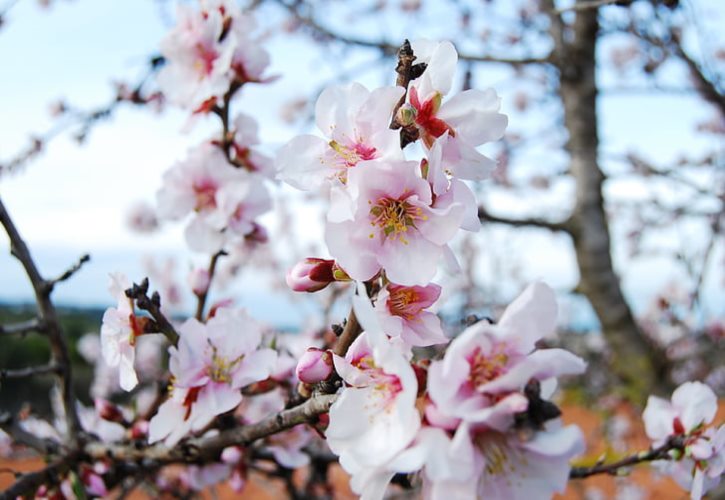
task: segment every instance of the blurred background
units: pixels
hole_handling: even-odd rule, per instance
[[[499,162],[492,178],[476,185],[483,227],[479,233],[463,235],[454,244],[464,272],[435,278],[446,289],[440,311],[453,335],[468,316],[493,316],[530,281],[542,278],[560,293],[560,335],[552,344],[564,344],[592,360],[588,377],[567,394],[573,404],[597,402],[612,416],[621,411],[617,395],[641,403],[650,391],[665,392],[685,380],[700,379],[725,394],[725,241],[723,237],[725,172],[725,3],[718,0],[639,0],[635,1],[423,0],[329,1],[264,0],[241,3],[256,12],[262,42],[271,55],[274,83],[245,86],[235,105],[258,120],[263,147],[270,154],[296,134],[314,132],[314,104],[319,92],[329,84],[359,81],[370,87],[394,84],[395,52],[405,38],[450,39],[460,52],[457,89],[495,87],[510,121],[505,139],[482,150]],[[189,272],[209,259],[185,249],[182,224],[158,223],[153,211],[163,172],[186,155],[187,149],[216,132],[216,122],[207,116],[194,119],[160,99],[154,76],[161,64],[158,43],[175,22],[176,2],[165,0],[0,0],[0,195],[47,276],[61,273],[82,254],[89,253],[92,261],[53,295],[67,312],[69,334],[75,338],[99,328],[102,311],[113,302],[106,290],[108,272],[121,271],[137,282],[147,275],[173,315],[189,315],[195,304],[186,281]],[[274,184],[275,210],[262,220],[272,235],[269,247],[224,258],[212,300],[232,299],[277,329],[325,328],[343,318],[348,294],[342,286],[311,295],[295,295],[284,286],[284,271],[301,257],[328,257],[322,243],[324,207],[321,196],[296,192]],[[5,251],[0,256],[0,323],[32,315],[33,292],[17,262]],[[20,366],[46,358],[44,342],[1,340],[0,366]],[[23,400],[3,386],[0,404]]]

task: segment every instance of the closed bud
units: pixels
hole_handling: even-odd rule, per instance
[[[309,384],[314,384],[328,379],[332,373],[333,369],[333,362],[331,353],[311,346],[302,356],[299,361],[296,368],[296,375],[300,381]]]
[[[336,279],[333,274],[333,269],[335,266],[335,261],[316,258],[307,258],[296,264],[293,268],[289,270],[286,276],[287,285],[293,290],[299,292],[315,292],[324,288]]]
[[[207,269],[200,268],[196,268],[190,272],[188,278],[188,282],[194,294],[198,296],[204,295],[208,290],[210,283],[210,274]]]
[[[409,126],[413,124],[415,120],[417,112],[415,108],[411,105],[405,102],[398,110],[396,114],[396,121],[400,126],[405,127]]]
[[[94,404],[96,411],[101,418],[108,421],[120,423],[123,423],[125,419],[122,413],[119,408],[110,402],[101,398],[97,398],[94,400]]]

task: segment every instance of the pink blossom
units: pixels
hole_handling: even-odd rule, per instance
[[[717,430],[713,427],[706,427],[714,420],[717,409],[717,397],[710,387],[700,382],[687,382],[675,389],[670,402],[655,396],[650,396],[643,414],[646,433],[656,446],[660,446],[673,437],[679,437],[683,442],[683,453],[674,453],[671,461],[656,462],[660,468],[672,475],[682,487],[691,491],[691,498],[698,500],[709,490],[717,486],[725,469],[725,425],[721,425]]]
[[[208,100],[219,98],[227,91],[231,82],[231,66],[237,44],[237,36],[227,28],[232,19],[229,15],[232,2],[226,2],[209,8],[203,8],[199,11],[183,5],[178,6],[177,14],[178,18],[176,27],[161,41],[160,49],[167,62],[159,73],[158,80],[160,87],[169,100],[180,106],[197,110]]]
[[[406,346],[427,346],[436,344],[447,343],[449,339],[444,334],[438,317],[435,313],[425,310],[434,304],[440,296],[441,287],[432,283],[426,286],[419,286],[407,287],[391,283],[379,292],[375,308],[384,332],[391,337],[399,337]]]
[[[295,371],[298,378],[301,382],[312,384],[320,382],[327,379],[332,374],[333,368],[333,363],[332,354],[328,351],[313,347],[310,347],[300,359]]]
[[[276,351],[264,348],[260,349],[261,331],[258,325],[242,310],[222,308],[205,324],[189,318],[179,329],[179,347],[169,347],[170,358],[169,367],[174,378],[170,398],[162,404],[156,416],[150,422],[149,441],[154,442],[166,438],[167,445],[173,445],[190,431],[197,431],[205,427],[215,416],[234,409],[242,400],[241,388],[254,382],[266,379],[272,371],[276,362]]]
[[[130,282],[124,274],[111,274],[111,281],[109,285],[109,291],[118,301],[118,307],[107,309],[103,317],[101,331],[101,352],[107,365],[113,367],[119,366],[120,386],[127,391],[132,390],[138,383],[138,378],[134,367],[136,338],[144,332],[138,319],[134,313],[133,301],[125,295],[125,290],[130,287]]]
[[[420,427],[420,417],[415,406],[418,388],[415,372],[402,352],[377,330],[377,325],[367,325],[367,314],[361,310],[358,316],[365,331],[353,342],[344,358],[334,355],[335,369],[347,385],[330,409],[330,423],[326,432],[327,441],[332,451],[340,456],[341,464],[347,469],[346,463],[357,464],[362,467],[383,465],[410,444]]]
[[[208,291],[211,279],[209,271],[204,268],[195,268],[188,274],[188,283],[193,293],[197,295],[203,295]]]
[[[561,375],[582,373],[586,366],[582,359],[562,349],[547,349],[534,351],[535,342],[552,332],[556,324],[556,303],[553,291],[542,283],[533,283],[506,310],[498,324],[492,325],[482,321],[470,327],[452,341],[443,360],[431,363],[428,375],[428,392],[432,403],[425,411],[430,423],[446,428],[454,428],[462,421],[472,423],[475,429],[488,428],[504,432],[511,426],[514,414],[527,410],[528,401],[521,391],[531,378],[542,381]]]
[[[467,207],[453,193],[433,199],[430,186],[419,174],[419,165],[415,162],[387,162],[373,159],[349,172],[347,190],[333,201],[326,229],[326,241],[331,254],[353,279],[367,281],[383,269],[390,280],[401,285],[426,285],[433,277],[446,246],[461,225]]]
[[[316,110],[316,124],[326,139],[310,135],[298,136],[282,148],[277,156],[278,178],[300,189],[309,189],[320,186],[327,180],[346,182],[348,170],[363,161],[375,159],[402,160],[403,156],[400,146],[398,132],[388,129],[393,108],[403,94],[403,89],[399,87],[382,87],[371,92],[360,84],[354,83],[346,86],[333,86],[324,90],[317,101]]]

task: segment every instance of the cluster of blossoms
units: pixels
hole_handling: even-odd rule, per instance
[[[221,427],[254,424],[313,394],[336,393],[328,413],[313,422],[316,434],[301,425],[267,436],[254,447],[230,445],[219,454],[217,462],[187,466],[177,478],[158,477],[156,484],[163,492],[185,487],[195,491],[225,480],[239,492],[247,480],[248,464],[261,453],[286,470],[308,465],[310,449],[330,448],[351,478],[351,488],[365,500],[381,499],[394,476],[415,474],[426,498],[544,498],[563,491],[570,476],[570,460],[584,451],[584,439],[578,427],[562,425],[559,409],[550,401],[559,377],[584,373],[586,362],[564,349],[537,347],[556,330],[557,308],[554,292],[544,283],[532,283],[508,306],[497,322],[479,320],[451,340],[434,311],[443,289],[432,281],[442,266],[455,270],[458,264],[449,245],[460,229],[476,232],[479,226],[476,196],[466,182],[488,176],[494,162],[477,151],[478,146],[501,138],[508,122],[495,91],[469,90],[450,96],[458,56],[452,44],[423,41],[412,44],[418,74],[405,87],[383,87],[370,91],[360,84],[330,87],[318,97],[315,122],[324,136],[300,135],[279,150],[276,164],[253,148],[258,144],[256,121],[244,114],[228,121],[230,97],[247,82],[260,82],[269,58],[248,36],[255,25],[229,1],[202,2],[202,10],[180,9],[180,23],[162,43],[167,63],[159,78],[167,97],[197,113],[215,113],[222,118],[224,137],[201,144],[166,174],[158,198],[160,216],[176,220],[193,214],[185,232],[190,248],[213,255],[240,241],[263,239],[264,231],[254,220],[272,205],[263,179],[274,176],[302,190],[321,189],[329,198],[325,238],[331,259],[307,258],[287,273],[287,282],[294,291],[316,292],[335,282],[354,282],[353,313],[343,333],[351,340],[346,350],[332,350],[332,340],[270,336],[242,310],[222,305],[196,317],[175,326],[168,350],[168,388],[145,410],[128,411],[101,400],[83,423],[112,442],[132,438],[172,448],[190,436],[216,434]],[[648,436],[671,452],[664,466],[697,498],[717,483],[725,465],[725,429],[710,427],[717,405],[714,393],[700,383],[680,386],[670,402],[651,397],[644,415]],[[113,275],[111,292],[119,304],[105,312],[101,334],[101,351],[107,367],[118,367],[120,388],[131,392],[139,383],[135,365],[138,337],[165,330],[157,319],[136,313],[134,294],[124,276]],[[105,461],[84,472],[86,490],[105,493]],[[193,293],[203,298],[214,275],[199,270],[190,277]],[[417,158],[404,148],[418,142]]]
[[[194,115],[213,113],[222,117],[224,128],[221,138],[214,138],[194,148],[164,175],[162,188],[158,191],[158,214],[163,219],[180,220],[193,213],[185,233],[187,243],[195,251],[213,253],[245,240],[266,241],[266,231],[254,220],[271,209],[272,201],[264,181],[273,175],[272,160],[257,149],[259,143],[257,121],[250,116],[240,113],[233,119],[229,120],[231,98],[246,84],[270,81],[262,76],[269,63],[268,53],[249,35],[255,31],[255,21],[240,11],[236,2],[229,0],[201,2],[200,11],[181,4],[178,12],[179,22],[161,43],[161,50],[166,62],[159,75],[159,86],[170,101],[193,111]]]

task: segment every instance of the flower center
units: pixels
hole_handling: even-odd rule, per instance
[[[505,437],[498,433],[489,431],[477,434],[474,441],[484,457],[486,472],[491,475],[496,475],[514,472],[515,464],[511,456],[515,452],[507,442]]]
[[[506,372],[509,356],[500,348],[494,348],[492,353],[488,355],[484,354],[480,348],[476,348],[472,356],[467,359],[470,365],[469,380],[473,387],[478,387],[497,378]]]
[[[243,359],[244,355],[241,355],[237,358],[230,361],[226,357],[220,356],[216,348],[212,346],[213,351],[211,363],[207,370],[208,375],[212,381],[222,383],[230,383],[232,378],[231,372],[234,367]]]
[[[387,307],[391,314],[402,317],[407,320],[411,320],[418,316],[423,308],[418,294],[414,288],[402,287],[397,289],[391,290],[387,302]]]
[[[207,209],[212,209],[216,208],[216,200],[215,195],[217,190],[217,186],[215,182],[209,179],[203,179],[196,182],[191,186],[195,194],[196,204],[194,208],[197,211],[201,211]]]
[[[381,198],[373,205],[371,201],[368,203],[372,205],[370,209],[371,225],[382,230],[383,238],[399,239],[404,245],[410,243],[405,238],[405,234],[409,228],[416,228],[415,224],[416,220],[425,220],[428,218],[422,214],[422,208],[413,205],[404,199]],[[370,233],[369,238],[374,238],[374,233]]]
[[[376,148],[368,146],[362,143],[357,142],[350,146],[345,146],[333,140],[329,142],[330,147],[334,150],[338,157],[341,161],[342,167],[347,168],[355,166],[358,162],[373,159],[377,157],[377,153]]]
[[[214,67],[214,63],[218,57],[218,53],[212,48],[207,47],[201,43],[197,43],[196,47],[197,59],[195,62],[195,68],[204,76],[208,76],[211,74]]]

